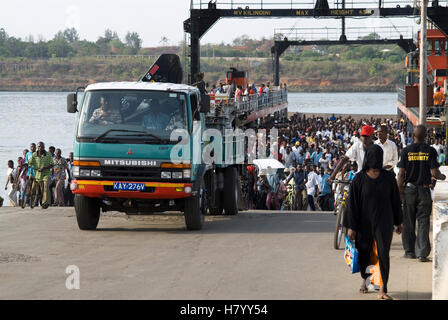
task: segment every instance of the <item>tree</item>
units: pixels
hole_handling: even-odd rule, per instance
[[[167,46],[169,42],[169,40],[166,36],[162,36],[160,41],[158,42],[161,44],[163,45],[161,46]]]
[[[53,39],[65,39],[64,34],[64,32],[62,31],[58,31],[55,35]]]
[[[68,28],[64,30],[63,35],[64,38],[67,42],[72,43],[79,40],[79,35],[76,29],[72,27],[73,28]]]
[[[113,31],[109,29],[107,29],[105,30],[104,39],[107,41],[105,42],[109,42],[115,39],[119,39],[118,35],[116,31]]]
[[[100,53],[100,48],[96,43],[87,41],[88,40],[83,40],[79,41],[76,41],[76,42],[72,44],[72,46],[77,53],[82,56],[88,56],[95,55]]]
[[[79,40],[79,35],[76,29],[74,28],[68,28],[63,31],[59,31],[55,34],[54,39],[58,39],[61,40],[61,39],[65,40],[70,43],[72,43]]]
[[[370,46],[362,46],[360,50],[360,54],[362,58],[368,58],[369,60],[375,58],[377,54],[376,50],[374,49]]]
[[[54,39],[48,42],[48,53],[50,56],[57,57],[67,57],[72,53],[72,49],[68,42],[64,39]]]
[[[115,54],[119,54],[123,52],[123,50],[125,47],[123,43],[122,43],[120,39],[114,39],[109,43],[110,49],[110,51]]]
[[[34,42],[28,42],[27,47],[24,52],[24,55],[29,58],[44,58],[48,57],[48,47],[46,43],[44,42],[32,43]]]
[[[239,37],[234,39],[233,41],[233,45],[236,46],[244,46],[251,40],[248,35],[244,34],[243,35]]]
[[[142,41],[140,38],[139,34],[136,32],[129,32],[126,35],[125,40],[126,46],[129,48],[131,48],[135,55],[141,48],[141,45]]]
[[[5,41],[8,37],[8,36],[4,28],[0,28],[0,42]]]

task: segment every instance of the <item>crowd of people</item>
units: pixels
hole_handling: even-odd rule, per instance
[[[285,165],[284,171],[268,169],[257,173],[255,167],[250,165],[244,185],[248,196],[248,204],[249,208],[282,209],[282,204],[285,200],[285,184],[293,183],[297,199],[294,210],[316,210],[317,206],[324,210],[333,210],[334,194],[338,194],[338,180],[350,181],[344,211],[342,224],[346,228],[348,238],[354,241],[359,254],[360,273],[362,278],[360,293],[368,293],[367,280],[378,287],[378,299],[393,300],[388,294],[388,286],[390,263],[390,250],[394,231],[401,235],[404,254],[404,258],[426,262],[430,261],[431,244],[429,237],[432,206],[432,192],[437,181],[447,179],[438,168],[442,165],[446,165],[446,142],[441,132],[429,130],[421,124],[413,128],[408,128],[404,119],[367,119],[355,120],[350,117],[345,118],[333,116],[329,118],[300,116],[296,114],[284,124],[273,122],[281,128],[280,148],[278,153],[267,143],[271,158],[276,158]],[[271,128],[274,124],[268,123],[265,128]]]
[[[18,157],[16,165],[13,160],[8,160],[7,179],[5,187],[11,206],[22,206],[23,209],[27,204],[32,208],[40,204],[43,209],[53,206],[73,206],[74,196],[70,189],[70,185],[73,175],[73,154],[71,151],[68,158],[63,158],[61,149],[50,146],[46,152],[44,142],[39,142],[38,144],[30,143],[30,149],[24,149],[22,155]]]
[[[271,175],[264,172],[257,172],[257,167],[249,168],[248,177],[244,177],[243,185],[247,201],[247,207],[253,209],[270,209],[283,210],[287,209],[283,204],[289,190],[294,190],[296,200],[293,207],[288,209],[299,210],[319,210],[330,211],[334,210],[334,202],[338,195],[338,185],[327,180],[352,180],[355,173],[362,169],[362,162],[358,154],[362,152],[359,142],[361,138],[363,126],[368,125],[375,130],[369,133],[374,143],[380,145],[385,153],[384,165],[385,169],[394,172],[399,159],[399,155],[402,149],[413,142],[413,136],[409,131],[404,119],[366,118],[355,120],[352,116],[344,117],[310,117],[296,113],[287,120],[283,121],[271,120],[259,126],[267,130],[275,127],[279,130],[278,147],[272,148],[268,138],[267,145],[267,151],[268,157],[277,159],[285,166],[285,170],[278,170]],[[439,134],[431,131],[428,141],[436,149],[438,162],[444,165],[446,161],[446,145],[445,138]],[[337,176],[333,174],[339,165]]]

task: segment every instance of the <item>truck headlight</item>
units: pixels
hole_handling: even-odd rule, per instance
[[[75,177],[79,177],[80,173],[80,167],[78,166],[73,166],[73,176]]]
[[[101,170],[91,170],[91,176],[94,177],[101,177]]]
[[[183,171],[183,178],[185,179],[189,179],[190,177],[190,169],[186,169],[184,170]]]
[[[89,169],[82,169],[81,167],[80,172],[80,176],[91,176],[91,170]]]
[[[161,174],[161,178],[166,179],[171,179],[171,172],[166,171],[162,171]]]
[[[182,179],[182,172],[173,172],[172,174],[172,178],[175,179]]]

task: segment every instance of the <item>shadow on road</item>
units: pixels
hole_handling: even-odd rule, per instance
[[[134,221],[131,219],[125,222],[120,219],[123,224],[133,223],[127,227],[126,226],[98,228],[97,231],[108,232],[160,232],[173,233],[206,234],[239,233],[275,233],[279,234],[286,233],[324,233],[333,232],[336,218],[333,214],[329,213],[249,213],[243,212],[236,216],[207,216],[203,229],[199,231],[187,231],[184,226],[182,217],[174,223],[171,221],[151,221],[140,220]]]

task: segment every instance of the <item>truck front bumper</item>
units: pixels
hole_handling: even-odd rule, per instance
[[[176,183],[154,182],[143,182],[145,185],[145,191],[135,191],[113,190],[113,186],[114,182],[128,183],[131,181],[107,181],[85,180],[75,180],[71,182],[70,187],[73,193],[96,198],[115,198],[138,199],[177,199],[190,197],[192,192],[193,184],[191,183]]]

